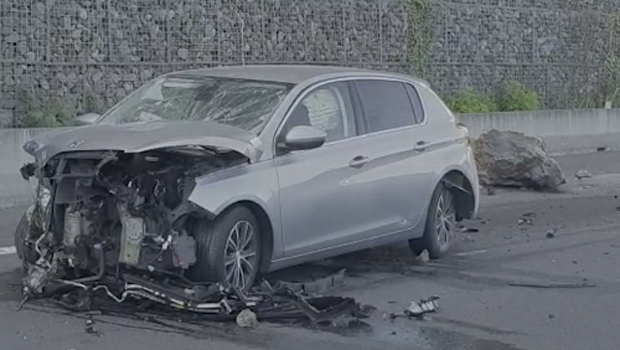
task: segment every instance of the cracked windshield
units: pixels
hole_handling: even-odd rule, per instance
[[[102,117],[98,124],[120,124],[140,122],[171,121],[206,121],[234,126],[258,134],[269,119],[290,89],[288,84],[283,84],[236,79],[193,76],[184,77],[171,75],[156,80],[139,89]]]
[[[0,337],[2,350],[213,349],[287,349],[422,350],[611,350],[620,348],[616,307],[620,302],[620,22],[620,1],[476,0],[223,0],[0,0]]]

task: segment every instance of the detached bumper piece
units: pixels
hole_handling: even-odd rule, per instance
[[[138,308],[142,311],[149,307],[164,306],[171,310],[180,310],[198,314],[206,320],[219,321],[234,321],[237,315],[247,308],[255,313],[260,321],[303,321],[318,325],[330,323],[338,317],[345,316],[361,319],[368,317],[369,309],[361,306],[352,298],[329,296],[305,296],[287,287],[272,288],[258,287],[247,293],[229,290],[217,284],[197,284],[177,278],[151,278],[123,272],[118,278],[106,276],[83,283],[74,281],[48,279],[37,270],[24,280],[25,290],[29,299],[46,298],[69,310],[81,312],[106,309],[110,304],[99,297],[107,297],[119,304],[123,303],[128,310]]]

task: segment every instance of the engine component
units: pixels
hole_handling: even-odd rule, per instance
[[[23,292],[30,297],[50,293],[63,293],[69,288],[79,288],[89,292],[104,289],[108,295],[119,291],[118,285],[126,271],[138,271],[140,276],[162,277],[163,292],[156,285],[148,288],[127,288],[118,300],[123,300],[128,295],[152,298],[181,308],[185,300],[197,299],[192,302],[196,309],[222,309],[215,299],[212,305],[197,297],[205,293],[184,276],[184,271],[197,262],[196,241],[185,229],[189,217],[203,218],[206,213],[188,202],[188,198],[195,185],[195,177],[240,162],[237,158],[229,159],[224,155],[207,152],[200,147],[201,153],[197,155],[174,152],[164,149],[135,154],[127,154],[120,152],[69,152],[50,159],[36,169],[24,168],[25,176],[36,175],[39,180],[36,203],[27,210],[26,219],[30,225],[27,237],[23,237],[24,246],[31,247],[33,257],[28,259],[28,275],[23,281]],[[171,298],[170,289],[181,290]]]
[[[145,224],[144,219],[130,215],[124,205],[120,204],[119,203],[118,208],[122,229],[120,245],[120,251],[119,262],[131,265],[136,265],[139,263],[141,246],[142,241],[145,235]]]
[[[29,270],[27,276],[23,279],[24,293],[26,295],[34,295],[41,294],[45,285],[46,285],[49,279],[48,270],[44,268],[37,265],[32,265]]]
[[[184,231],[183,231],[173,239],[172,247],[174,255],[173,263],[175,267],[185,269],[196,263],[197,259],[196,254],[196,241],[191,237]]]
[[[65,212],[64,225],[64,235],[63,242],[65,246],[71,248],[75,247],[76,243],[76,239],[82,232],[82,218],[81,214],[77,211],[71,209],[73,208],[68,208]]]

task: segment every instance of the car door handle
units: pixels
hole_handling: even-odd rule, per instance
[[[369,162],[371,160],[367,157],[362,156],[358,156],[354,158],[353,158],[349,164],[350,167],[356,168],[360,168]]]
[[[424,152],[427,148],[429,146],[430,142],[426,141],[418,141],[413,148],[415,151],[420,152]]]

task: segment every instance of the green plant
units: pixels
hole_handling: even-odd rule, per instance
[[[49,128],[69,126],[74,125],[71,116],[67,115],[63,108],[58,105],[51,105],[38,110],[28,112],[21,121],[21,126],[25,128],[33,128],[42,127]]]
[[[610,25],[611,27],[608,47],[602,63],[599,82],[599,99],[603,103],[610,101],[613,105],[618,106],[618,102],[620,102],[620,61],[619,52],[620,46],[618,40],[620,36],[620,13],[613,13],[609,18],[611,22]]]
[[[413,74],[422,78],[426,78],[429,66],[428,62],[428,58],[430,50],[430,31],[428,27],[430,12],[429,0],[408,0],[407,4],[408,38],[407,62],[410,70]]]
[[[500,97],[498,105],[501,111],[528,111],[537,110],[541,107],[539,96],[537,92],[524,86],[517,82],[513,82],[508,85],[504,94]]]
[[[620,58],[614,54],[607,54],[603,62],[600,83],[600,92],[604,101],[610,101],[617,102],[620,96]]]
[[[446,98],[446,103],[451,110],[455,113],[487,113],[497,111],[497,105],[492,99],[471,89],[467,89]]]

